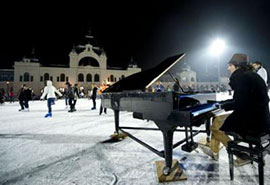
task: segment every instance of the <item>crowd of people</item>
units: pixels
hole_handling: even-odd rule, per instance
[[[52,105],[54,105],[56,100],[60,98],[64,98],[65,100],[66,109],[71,113],[76,111],[76,105],[77,101],[79,98],[83,98],[85,96],[84,89],[85,88],[78,88],[78,84],[74,84],[74,86],[72,86],[72,84],[68,82],[65,83],[65,87],[63,90],[59,90],[54,87],[52,81],[48,80],[46,83],[46,85],[42,90],[42,95],[40,96],[40,100],[47,100],[48,113],[44,116],[45,118],[52,117]],[[18,100],[21,107],[18,111],[26,112],[30,111],[29,110],[29,101],[32,99],[33,95],[33,91],[25,84],[23,84],[18,95]],[[101,94],[109,85],[105,82],[103,82],[99,87],[94,83],[92,84],[92,88],[88,98],[92,99],[93,105],[94,106],[90,109],[93,110],[97,109],[96,104],[96,100],[98,96],[98,94]],[[103,108],[101,104],[100,109],[100,115],[104,112],[106,115],[106,108]],[[14,102],[14,91],[10,100],[12,102]]]

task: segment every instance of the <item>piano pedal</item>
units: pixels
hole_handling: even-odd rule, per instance
[[[115,133],[110,136],[112,138],[110,139],[119,140],[119,141],[124,139],[128,136],[126,134],[122,132],[118,133],[115,132]]]
[[[205,146],[210,148],[210,144],[211,145],[209,140],[208,142],[206,137],[204,137],[202,138],[197,142],[199,146]],[[219,150],[220,150],[225,146],[222,145],[221,144]]]
[[[210,142],[206,140],[208,139],[206,137],[202,137],[204,138],[201,138],[198,142],[199,145],[206,146],[210,147]]]
[[[197,148],[198,147],[198,143],[194,142],[190,142],[188,143],[187,143],[183,145],[182,144],[182,148],[181,146],[182,150],[187,152],[191,152]]]

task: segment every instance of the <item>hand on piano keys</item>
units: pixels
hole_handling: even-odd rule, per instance
[[[221,104],[220,103],[216,103],[214,104],[216,108],[221,109],[222,109]]]
[[[193,117],[195,117],[205,113],[213,111],[219,109],[217,106],[218,106],[218,103],[204,103],[206,104],[202,104],[192,108],[192,113]]]
[[[214,107],[216,107],[218,109],[222,109],[222,107],[223,101],[216,101],[208,100],[207,102],[211,104],[212,103]]]

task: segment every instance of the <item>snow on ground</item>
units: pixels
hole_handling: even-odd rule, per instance
[[[43,118],[47,111],[46,101],[30,101],[30,112],[18,112],[19,106],[18,101],[12,104],[8,103],[0,107],[0,184],[23,184],[38,185],[51,184],[55,185],[64,184],[70,185],[75,184],[82,185],[86,184],[95,185],[110,185],[114,184],[123,185],[146,185],[159,184],[156,175],[154,162],[163,159],[129,138],[120,142],[112,143],[104,143],[114,131],[114,116],[112,110],[108,110],[108,114],[98,115],[99,110],[91,110],[92,105],[92,101],[85,99],[79,99],[76,106],[77,111],[72,113],[68,113],[63,100],[58,100],[53,107],[53,118]],[[179,147],[174,150],[174,154],[173,158],[179,160],[189,180],[176,182],[162,183],[171,185],[178,184],[182,185],[201,184],[258,184],[258,178],[257,165],[249,165],[239,168],[235,168],[235,180],[230,182],[227,152],[223,148],[218,162],[213,161],[198,149],[195,152],[189,153],[182,151]],[[152,131],[134,130],[131,133],[157,148],[163,150],[163,145],[162,136],[160,131]],[[120,117],[120,121],[121,125],[143,127],[141,126],[155,127],[155,123],[134,119],[132,117],[132,113],[126,112],[121,112]],[[265,177],[266,184],[270,183],[269,157],[266,156]],[[180,139],[184,138],[184,134],[177,132],[175,135],[175,142]],[[206,136],[202,134],[195,137],[195,141]],[[100,103],[98,99],[98,108]]]

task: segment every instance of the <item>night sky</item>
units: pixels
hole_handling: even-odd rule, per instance
[[[65,2],[56,4],[46,1],[46,5],[41,3],[7,3],[0,14],[1,24],[0,35],[1,39],[0,58],[0,68],[10,68],[14,62],[31,52],[32,48],[35,48],[36,54],[43,64],[69,64],[68,55],[74,44],[82,44],[90,27],[92,33],[95,37],[94,44],[103,47],[107,55],[109,66],[126,66],[132,56],[143,69],[153,67],[167,57],[184,52],[186,56],[183,61],[191,66],[195,71],[202,72],[217,71],[217,58],[210,53],[208,49],[214,39],[221,38],[226,41],[226,48],[220,58],[222,73],[226,73],[226,65],[232,54],[238,52],[248,54],[251,61],[259,60],[264,63],[269,72],[270,66],[270,0],[219,1],[199,0],[195,1],[191,0],[182,1],[178,0],[172,1],[106,1],[90,1],[84,1]]]

